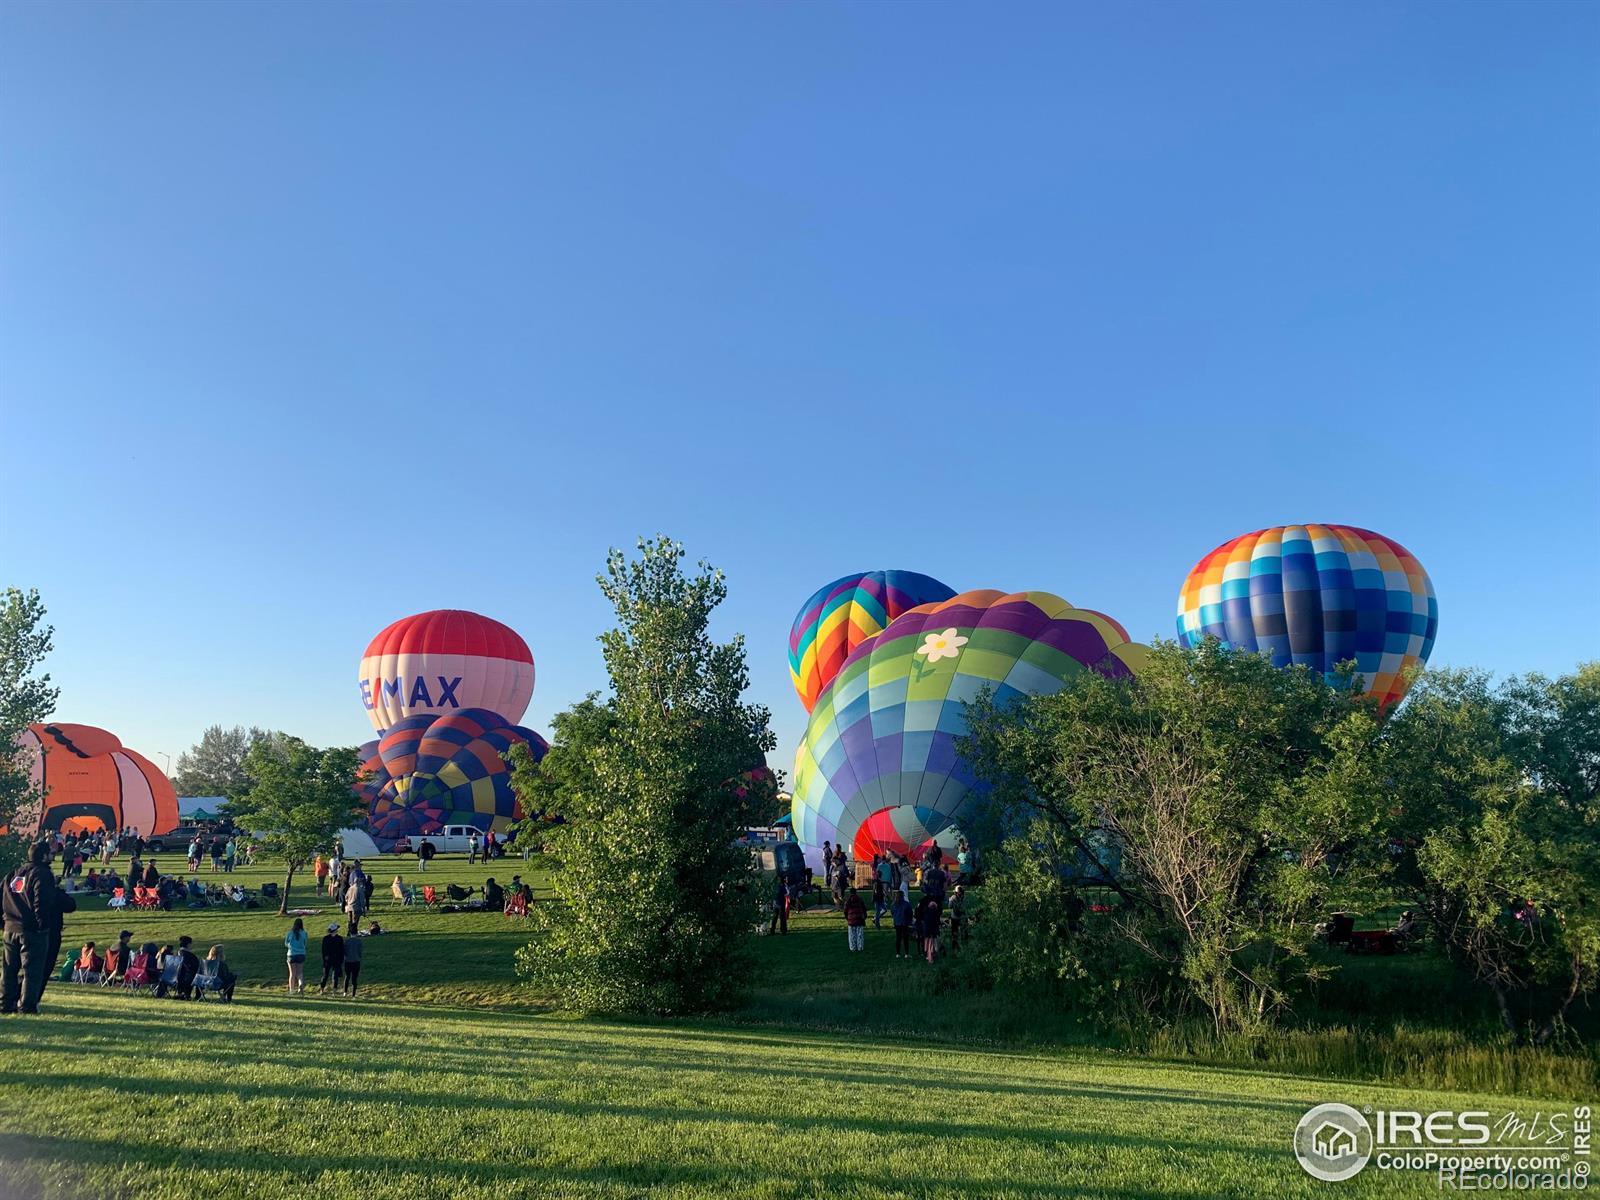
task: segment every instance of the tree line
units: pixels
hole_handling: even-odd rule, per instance
[[[988,832],[995,844],[979,945],[990,981],[1040,990],[1105,1022],[1137,1027],[1202,1014],[1219,1035],[1285,1022],[1320,987],[1337,986],[1334,961],[1315,947],[1319,920],[1332,911],[1409,907],[1462,975],[1487,991],[1506,1031],[1535,1045],[1550,1042],[1596,985],[1600,946],[1600,663],[1554,679],[1528,674],[1496,684],[1482,671],[1437,671],[1421,675],[1398,710],[1381,715],[1348,676],[1330,681],[1305,668],[1276,669],[1264,657],[1235,652],[1214,640],[1195,649],[1158,643],[1139,678],[1117,682],[1085,674],[1060,692],[1000,707],[986,697],[971,706],[968,758],[996,790]]]

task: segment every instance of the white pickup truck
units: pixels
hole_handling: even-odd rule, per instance
[[[472,836],[476,835],[480,852],[484,842],[484,832],[471,825],[448,825],[436,833],[409,836],[398,839],[393,848],[395,854],[415,853],[418,846],[425,840],[432,843],[439,854],[458,853],[467,854],[470,848],[469,841]]]

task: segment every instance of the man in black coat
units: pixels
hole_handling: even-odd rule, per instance
[[[194,980],[199,970],[200,961],[192,949],[193,938],[186,935],[179,938],[179,968],[176,981],[176,992],[181,999],[191,999]]]
[[[47,843],[40,842],[30,847],[29,862],[16,870],[6,882],[0,908],[3,913],[3,959],[0,963],[0,1013],[8,1014],[20,1011],[26,1014],[36,1013],[47,979],[50,962],[52,933],[58,926],[55,879],[49,867],[50,851]]]

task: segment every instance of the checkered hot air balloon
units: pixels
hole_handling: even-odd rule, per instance
[[[359,789],[369,802],[369,829],[375,839],[386,840],[437,832],[446,825],[474,825],[481,830],[503,831],[523,815],[511,785],[510,767],[503,756],[515,744],[527,744],[538,762],[550,747],[538,733],[506,722],[496,714],[482,709],[470,709],[443,717],[415,716],[402,719],[380,739],[360,747],[366,778]]]
[[[1241,650],[1269,653],[1275,666],[1305,665],[1332,678],[1338,664],[1353,659],[1367,691],[1386,710],[1401,700],[1409,686],[1406,672],[1427,662],[1437,634],[1438,606],[1430,578],[1418,560],[1399,543],[1370,531],[1349,526],[1309,524],[1280,526],[1249,533],[1226,542],[1201,559],[1184,581],[1178,604],[1177,627],[1180,641],[1194,647],[1210,634]]]
[[[807,711],[812,711],[818,697],[857,645],[883,630],[894,618],[919,605],[947,600],[956,593],[945,584],[916,572],[892,570],[847,575],[821,588],[806,601],[795,618],[789,638],[789,663],[793,684]]]
[[[1117,679],[1131,675],[1143,661],[1148,648],[1129,642],[1122,627],[1101,613],[1077,608],[1047,592],[972,591],[901,614],[878,636],[857,646],[817,700],[797,760],[792,824],[799,842],[816,848],[825,840],[851,846],[858,859],[903,845],[920,847],[974,816],[987,791],[956,748],[968,731],[963,706],[988,686],[1001,705],[1019,696],[1049,694],[1086,671]]]

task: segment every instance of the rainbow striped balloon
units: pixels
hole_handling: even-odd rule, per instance
[[[988,792],[958,751],[967,730],[964,704],[989,687],[998,702],[1059,691],[1071,678],[1090,672],[1110,678],[1127,678],[1144,662],[1148,648],[1128,641],[1121,626],[1099,613],[1077,608],[1047,592],[972,591],[906,612],[851,653],[814,708],[797,760],[792,811],[795,836],[804,845],[819,848],[824,840],[851,846],[857,858],[937,839],[970,815]]]
[[[1178,603],[1177,628],[1180,641],[1193,647],[1212,634],[1231,646],[1251,652],[1268,652],[1277,667],[1302,664],[1330,676],[1339,664],[1354,659],[1367,691],[1384,710],[1401,701],[1409,686],[1408,670],[1426,663],[1436,639],[1439,609],[1431,581],[1418,559],[1396,541],[1370,531],[1341,524],[1284,525],[1249,533],[1222,544],[1201,559],[1184,581]]]
[[[821,588],[805,602],[794,621],[789,638],[789,665],[794,686],[808,713],[855,648],[884,629],[894,618],[919,605],[943,601],[955,595],[954,589],[930,577],[915,572],[892,570],[847,575]]]

